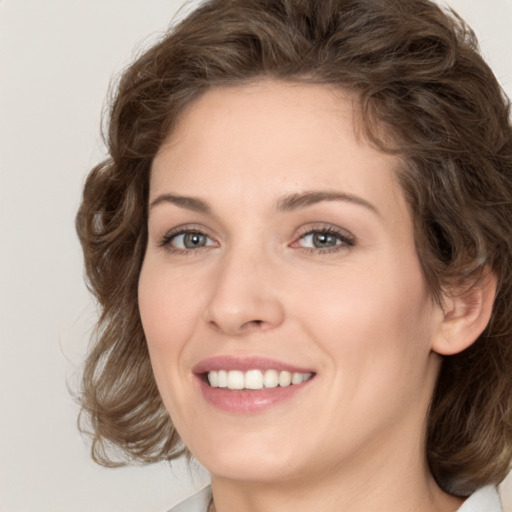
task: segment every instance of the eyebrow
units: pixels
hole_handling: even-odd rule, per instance
[[[149,210],[160,204],[165,203],[170,203],[182,208],[201,213],[207,214],[211,212],[211,210],[207,203],[200,199],[191,197],[183,196],[172,194],[161,194],[151,202],[149,206]]]
[[[297,193],[281,197],[276,204],[276,210],[283,212],[287,212],[302,209],[324,201],[343,201],[355,204],[364,207],[380,216],[380,213],[374,205],[356,195],[346,193],[331,191],[321,191],[308,191],[301,193]],[[166,193],[158,196],[149,204],[149,210],[162,203],[169,203],[185,209],[200,213],[207,214],[211,213],[211,207],[204,201],[197,198]]]
[[[324,201],[343,201],[355,204],[366,208],[380,216],[380,213],[374,205],[360,197],[352,194],[333,191],[307,191],[302,193],[292,194],[279,199],[277,206],[277,210],[285,212],[305,208]]]

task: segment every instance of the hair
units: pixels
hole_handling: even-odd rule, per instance
[[[383,151],[397,154],[403,163],[398,176],[413,215],[416,247],[427,285],[438,302],[444,290],[470,288],[490,270],[499,282],[490,324],[472,346],[459,354],[444,357],[428,416],[426,449],[430,470],[441,486],[454,494],[464,495],[483,485],[500,482],[508,473],[512,452],[512,136],[509,103],[488,65],[480,56],[475,35],[453,11],[447,11],[426,0],[208,0],[168,31],[165,36],[124,71],[111,106],[107,138],[109,158],[89,172],[76,224],[85,257],[86,279],[100,306],[100,317],[84,368],[81,394],[82,420],[87,420],[92,437],[92,456],[97,462],[111,466],[127,462],[148,463],[172,458],[186,452],[163,405],[154,380],[138,308],[137,287],[147,241],[147,204],[151,163],[165,138],[171,134],[183,110],[208,88],[266,79],[326,84],[358,94],[362,131],[368,140]]]

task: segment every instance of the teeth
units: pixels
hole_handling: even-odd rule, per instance
[[[296,385],[301,383],[303,382],[303,378],[301,373],[294,372],[292,375],[292,377],[291,381],[292,385]]]
[[[234,390],[239,390],[244,389],[245,385],[244,373],[237,370],[227,372],[227,388]]]
[[[278,372],[275,370],[267,370],[264,375],[263,378],[263,384],[265,388],[274,388],[278,386],[279,382]]]
[[[226,388],[232,390],[240,390],[244,389],[255,390],[259,390],[268,388],[283,387],[299,384],[308,380],[312,377],[312,373],[306,373],[282,371],[278,372],[277,370],[271,369],[263,371],[255,369],[244,372],[237,370],[228,370],[210,371],[207,375],[208,381],[211,387]]]
[[[282,387],[290,386],[292,378],[292,374],[289,372],[285,371],[281,371],[279,375],[279,385]]]
[[[244,384],[243,388],[256,390],[258,389],[262,389],[264,381],[263,375],[260,370],[251,370],[247,372],[246,371],[245,376],[242,373],[242,380]],[[233,372],[228,372],[231,373]]]
[[[222,387],[223,388],[227,387],[227,372],[224,370],[220,370],[218,373],[218,387]]]

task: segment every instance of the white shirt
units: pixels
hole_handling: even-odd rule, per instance
[[[480,489],[467,498],[463,505],[459,508],[457,512],[503,512],[501,501],[495,486],[490,485]],[[208,507],[211,500],[211,488],[208,486],[198,492],[169,510],[168,512],[207,512]]]

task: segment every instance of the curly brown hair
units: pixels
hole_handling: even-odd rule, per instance
[[[491,322],[476,342],[462,353],[444,358],[428,419],[427,455],[432,474],[445,489],[463,495],[484,484],[500,482],[508,473],[512,452],[512,136],[509,103],[489,67],[480,56],[474,34],[454,12],[444,10],[427,0],[209,0],[170,30],[165,37],[139,57],[122,75],[111,109],[108,136],[109,159],[95,167],[88,175],[76,224],[84,253],[88,284],[101,306],[101,315],[84,370],[81,394],[82,419],[88,419],[93,438],[93,459],[108,466],[128,461],[149,462],[172,458],[185,450],[161,401],[153,376],[137,304],[137,285],[147,239],[147,202],[151,162],[184,108],[209,87],[239,84],[265,77],[330,85],[355,92],[360,99],[361,121],[365,136],[382,150],[398,154],[405,163],[398,176],[413,213],[417,251],[426,281],[438,301],[442,291],[455,285],[472,286],[487,268],[497,276],[498,286]]]

